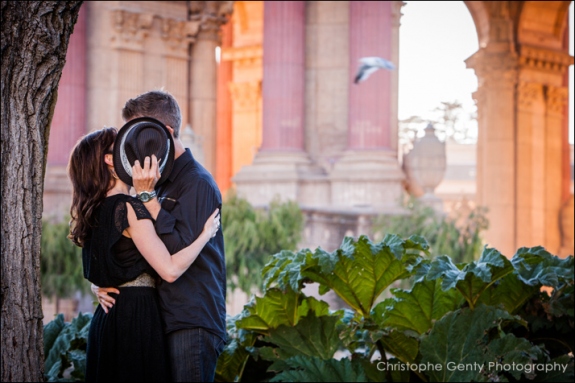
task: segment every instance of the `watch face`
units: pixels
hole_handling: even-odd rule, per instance
[[[150,193],[146,192],[143,192],[138,195],[139,199],[143,202],[148,202],[151,198]]]

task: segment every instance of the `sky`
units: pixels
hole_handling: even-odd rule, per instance
[[[464,61],[478,50],[477,33],[471,16],[463,2],[437,1],[406,1],[402,9],[400,33],[399,88],[398,116],[400,120],[416,115],[428,119],[438,115],[432,111],[443,101],[451,102],[456,100],[462,103],[466,112],[472,113],[477,109],[471,95],[477,88],[477,78],[472,69],[466,69]],[[573,144],[573,66],[570,66],[570,129],[569,142]],[[573,2],[569,8],[570,18],[570,41],[573,42]],[[476,121],[465,121],[472,132],[476,132],[477,126]],[[571,43],[570,54],[573,55],[573,43]]]

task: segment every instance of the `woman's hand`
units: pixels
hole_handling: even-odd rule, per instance
[[[204,227],[204,232],[209,235],[209,238],[213,238],[216,234],[220,227],[220,222],[221,216],[219,213],[219,209],[217,208],[207,220]]]
[[[150,192],[154,190],[156,184],[161,176],[158,164],[158,160],[154,154],[150,157],[146,156],[144,160],[143,169],[137,159],[132,168],[133,177],[132,175],[133,186],[137,194],[146,191]]]
[[[115,303],[115,299],[108,295],[108,293],[114,293],[118,294],[121,292],[115,288],[105,288],[99,287],[91,283],[91,290],[96,296],[102,308],[107,315],[109,309],[113,307]]]

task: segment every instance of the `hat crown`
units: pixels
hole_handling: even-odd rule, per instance
[[[126,136],[125,146],[125,150],[129,163],[133,166],[136,159],[139,161],[142,166],[146,156],[156,155],[158,160],[165,159],[167,154],[169,143],[167,135],[159,126],[149,123],[144,122],[134,126]]]
[[[175,155],[174,150],[173,140],[168,130],[160,121],[147,117],[142,117],[127,122],[119,131],[114,148],[114,166],[120,179],[129,185],[132,185],[132,167],[137,159],[143,168],[145,158],[155,155],[158,161],[158,165],[161,176],[157,186],[166,180],[173,167],[174,159]]]

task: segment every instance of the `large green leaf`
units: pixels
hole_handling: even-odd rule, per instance
[[[303,250],[297,253],[289,252],[277,253],[264,270],[266,287],[276,284],[280,289],[286,289],[288,285],[295,290],[300,289],[304,281],[309,280],[320,284],[320,292],[324,293],[331,289],[342,298],[345,302],[364,316],[368,317],[375,301],[388,286],[395,281],[409,276],[412,268],[421,261],[420,252],[426,253],[428,246],[424,239],[414,236],[404,240],[396,236],[389,235],[382,242],[374,244],[365,236],[360,236],[358,240],[348,237],[343,240],[341,247],[334,252],[327,252],[319,248],[312,254],[309,250]]]
[[[233,317],[227,316],[227,327],[228,341],[224,349],[220,355],[217,362],[215,374],[215,381],[222,382],[231,382],[240,380],[247,362],[250,355],[249,349],[256,343],[257,336],[255,332],[238,329],[236,325],[244,315],[250,315],[245,311]]]
[[[215,381],[220,382],[233,382],[238,381],[241,377],[246,363],[250,355],[245,346],[240,344],[239,339],[231,339],[226,346],[218,358],[215,375]],[[255,335],[252,340],[255,342]]]
[[[420,343],[421,363],[433,365],[439,367],[427,371],[430,381],[444,382],[449,381],[485,381],[486,377],[481,367],[491,360],[485,356],[486,348],[490,341],[489,334],[492,329],[500,329],[503,322],[513,322],[525,325],[519,318],[511,315],[507,311],[490,306],[479,304],[473,311],[468,308],[462,309],[449,313],[436,322],[429,335],[423,335]],[[453,367],[460,366],[469,367],[461,370]],[[512,338],[506,338],[509,342]],[[500,344],[499,349],[504,348]]]
[[[574,260],[573,256],[562,259],[549,253],[541,246],[536,247],[530,248],[525,247],[518,249],[512,260],[512,262],[520,279],[526,284],[533,286],[540,285],[549,286],[555,288],[562,284],[574,281]]]
[[[61,313],[56,316],[56,318],[44,326],[43,336],[44,346],[44,353],[45,359],[49,354],[50,350],[60,333],[66,325],[64,321],[64,315]],[[46,365],[44,369],[49,370],[51,367],[51,365]]]
[[[287,251],[285,250],[273,255],[272,259],[266,264],[262,271],[264,277],[263,288],[268,288],[274,284],[283,290],[290,288],[295,291],[300,291],[303,285],[304,276],[302,274],[302,269],[316,265],[316,263],[312,258],[312,254],[308,249],[304,249],[297,252]],[[317,251],[322,251],[319,247]]]
[[[574,374],[574,361],[573,356],[563,355],[552,360],[545,364],[543,371],[538,371],[534,381],[537,382],[573,382],[575,377]]]
[[[318,261],[318,267],[312,267],[303,271],[304,276],[332,290],[354,309],[367,318],[370,314],[375,301],[384,290],[395,281],[409,276],[411,267],[420,259],[420,255],[407,253],[406,250],[415,249],[423,251],[424,247],[419,243],[409,240],[404,240],[400,243],[396,237],[389,236],[380,243],[374,244],[365,236],[360,236],[356,243],[352,238],[346,237],[340,249],[333,253],[316,251],[312,257]],[[387,245],[386,240],[392,245]]]
[[[435,258],[430,265],[426,278],[432,280],[442,278],[442,288],[445,290],[456,288],[462,295],[468,303],[471,308],[474,308],[482,293],[497,281],[506,275],[514,271],[512,263],[498,251],[494,249],[485,247],[479,260],[461,266],[461,268],[455,265],[449,257],[444,255]]]
[[[278,346],[272,350],[263,350],[264,353],[272,351],[277,359],[285,360],[291,357],[302,355],[310,357],[316,357],[327,360],[332,358],[335,352],[341,347],[342,343],[339,338],[338,323],[340,320],[339,316],[334,315],[317,317],[314,312],[310,312],[308,315],[300,319],[295,327],[282,325],[277,328],[270,331],[270,334],[263,339],[266,342],[272,343]],[[261,355],[264,357],[271,355],[269,353]]]
[[[518,338],[511,334],[504,334],[501,338],[491,341],[486,350],[485,360],[486,362],[485,366],[488,373],[506,372],[512,375],[516,379],[520,379],[521,375],[525,372],[525,367],[535,362],[542,363],[546,361],[546,356],[542,350],[524,338]],[[531,380],[535,377],[534,373],[529,373],[525,376]]]
[[[355,360],[352,361],[360,364],[368,379],[368,381],[375,382],[384,382],[388,381],[397,382],[409,382],[411,377],[411,372],[406,364],[395,358],[390,359],[385,362],[377,359],[372,362],[370,360],[363,358]]]
[[[517,273],[510,273],[489,288],[484,291],[479,298],[478,303],[495,306],[499,305],[503,305],[508,312],[515,313],[535,294],[540,290],[539,286],[531,286],[526,284],[518,278]]]
[[[290,369],[283,371],[270,380],[272,382],[362,382],[368,382],[366,375],[359,363],[353,363],[348,359],[336,360],[334,359],[324,360],[320,358],[299,356],[285,360]]]
[[[45,356],[45,361],[46,371],[50,371],[54,370],[55,364],[63,358],[67,359],[66,353],[72,350],[76,347],[86,345],[87,328],[89,328],[92,317],[90,313],[85,314],[79,313],[78,317],[74,318],[70,323],[65,323],[65,326],[61,330],[56,338],[53,342],[49,352]]]
[[[275,288],[267,290],[263,297],[257,297],[244,306],[244,312],[241,318],[236,323],[237,328],[254,331],[261,333],[268,333],[270,329],[274,329],[282,325],[292,326],[296,325],[301,317],[307,315],[310,310],[313,310],[317,316],[327,315],[329,311],[329,307],[327,303],[315,299],[295,292],[288,287],[285,291]]]
[[[385,350],[395,356],[396,358],[405,363],[415,363],[418,356],[419,348],[419,340],[406,334],[406,332],[395,330],[388,331],[377,331],[372,333],[373,341],[380,342]]]
[[[382,328],[389,327],[401,330],[412,330],[419,334],[427,332],[432,326],[435,320],[439,319],[449,312],[457,309],[461,305],[462,300],[458,292],[454,289],[443,291],[439,280],[424,280],[414,284],[412,289],[408,291],[400,289],[393,289],[392,292],[395,297],[385,300],[374,307],[372,317],[378,324]]]

